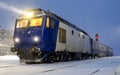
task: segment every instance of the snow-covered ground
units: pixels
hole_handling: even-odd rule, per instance
[[[84,60],[77,61],[61,62],[49,64],[34,64],[30,65],[22,64],[19,63],[19,58],[16,56],[1,56],[0,59],[0,75],[120,75],[120,57],[107,57],[98,59]]]

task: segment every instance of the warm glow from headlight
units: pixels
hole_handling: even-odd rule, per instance
[[[15,38],[15,42],[18,43],[20,42],[19,38]]]
[[[31,18],[35,15],[34,14],[33,12],[25,12],[24,16],[25,15],[27,18]]]
[[[40,41],[39,40],[39,37],[34,37],[33,41],[34,40],[36,42]]]

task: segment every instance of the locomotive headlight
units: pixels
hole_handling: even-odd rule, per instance
[[[39,36],[38,38],[37,36],[32,39],[36,42],[40,41],[39,40]]]
[[[34,13],[30,12],[26,12],[25,15],[27,18],[32,18],[34,15]]]
[[[15,38],[15,42],[18,43],[20,42],[20,39],[19,38]]]

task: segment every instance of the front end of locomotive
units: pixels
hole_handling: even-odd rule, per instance
[[[16,21],[14,35],[14,47],[12,48],[11,49],[12,52],[17,52],[17,54],[19,57],[21,62],[41,62],[43,58],[44,59],[51,51],[50,46],[50,40],[49,36],[50,38],[49,30],[51,30],[47,28],[49,28],[49,19],[41,9],[37,10],[33,10],[35,11],[31,13],[31,12],[25,15],[21,15]]]

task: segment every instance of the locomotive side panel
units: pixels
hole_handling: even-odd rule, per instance
[[[91,47],[90,43],[91,45],[90,41],[90,37],[86,35],[85,36],[84,41],[85,53],[93,53],[91,52],[91,48],[90,45]]]
[[[71,31],[74,29],[65,24],[61,22],[60,21],[58,34],[57,38],[57,42],[56,51],[65,51],[72,52],[76,52],[77,48],[76,45],[77,47],[77,43],[75,39],[76,39],[75,36],[74,37],[75,33],[75,29],[72,35],[71,32]],[[64,32],[60,32],[61,30],[61,29],[65,31],[66,31],[66,35],[61,38],[65,38],[66,39],[64,43],[64,41],[60,41],[60,38]],[[74,35],[73,35],[73,34],[74,34]]]
[[[88,36],[81,32],[77,30],[76,30],[73,28],[61,22],[60,21],[58,34],[57,38],[57,42],[56,51],[63,51],[74,52],[89,53],[91,52],[90,47],[90,40]],[[67,39],[66,40],[65,42],[60,42],[60,38],[61,34],[60,36],[61,33],[60,32],[62,28],[66,33],[67,34],[63,37]]]

